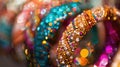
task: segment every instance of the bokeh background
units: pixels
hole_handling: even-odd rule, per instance
[[[88,3],[94,7],[102,5],[106,5],[118,8],[120,11],[120,0],[0,0],[0,67],[27,67],[27,63],[26,56],[24,55],[28,54],[28,50],[27,50],[25,45],[28,43],[26,39],[24,37],[25,30],[26,28],[30,28],[31,30],[31,24],[33,24],[32,28],[36,28],[33,26],[37,26],[38,25],[30,22],[34,20],[29,19],[27,18],[31,18],[35,17],[35,21],[33,22],[40,22],[41,18],[40,20],[37,16],[36,18],[35,14],[40,11],[36,9],[41,9],[41,16],[39,16],[40,18],[44,17],[45,13],[46,15],[49,10],[49,9],[51,6],[50,5],[55,6],[56,6],[62,3],[63,2],[79,1],[86,4],[87,3]],[[97,25],[99,33],[98,36],[100,39],[100,44],[103,44],[104,40],[104,37],[105,33],[100,31],[104,31],[104,27],[102,23],[101,23],[97,24]],[[110,66],[113,67],[120,67],[120,52],[120,48],[118,47],[119,48],[117,54],[116,54],[112,65]],[[89,41],[91,37],[88,34],[88,38],[86,35],[86,39],[82,41],[82,43],[86,43],[88,39]],[[31,46],[33,40],[31,39],[34,35],[34,33],[33,33],[29,35],[29,37],[31,42],[29,42]],[[53,1],[52,4],[51,3],[51,1]],[[119,62],[119,63],[115,63],[115,62]],[[24,22],[26,23],[21,23]],[[49,5],[47,4],[51,4]],[[29,34],[28,32],[27,34]]]

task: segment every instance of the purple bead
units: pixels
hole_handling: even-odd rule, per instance
[[[82,32],[79,33],[81,37],[83,34]]]
[[[106,53],[110,54],[114,51],[113,50],[112,46],[108,45],[107,47],[106,45]]]
[[[75,46],[75,44],[72,44],[72,46]]]

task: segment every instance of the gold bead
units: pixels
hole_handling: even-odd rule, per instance
[[[113,17],[113,20],[116,20],[117,18],[118,17]]]
[[[48,58],[50,58],[50,55],[48,55]]]
[[[52,28],[50,31],[51,32],[53,32]]]
[[[47,43],[45,39],[44,41],[43,39],[42,44],[46,44]]]
[[[89,55],[89,51],[86,49],[82,49],[80,53],[81,56],[83,57],[87,57]]]
[[[47,40],[48,38],[46,35],[45,39]]]
[[[25,49],[25,54],[28,55],[28,49]]]
[[[50,21],[49,26],[52,26],[52,23]]]
[[[34,19],[36,23],[40,22],[40,18],[38,16],[34,16]]]
[[[110,17],[108,17],[108,20],[110,20]]]

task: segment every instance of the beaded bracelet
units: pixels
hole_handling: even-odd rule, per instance
[[[96,22],[93,16],[92,17],[92,13],[89,9],[88,11],[84,11],[82,14],[77,16],[72,23],[70,23],[66,30],[63,34],[63,36],[59,42],[57,50],[57,55],[58,59],[57,60],[59,64],[60,62],[60,66],[61,65],[65,66],[64,65],[69,67],[70,66],[73,64],[73,60],[74,56],[73,58],[74,51],[79,43],[80,39],[84,36],[83,35],[87,34],[86,33]],[[87,23],[88,22],[90,23]]]
[[[84,35],[85,35],[87,31],[89,31],[92,27],[93,26],[96,24],[96,20],[98,21],[103,19],[106,15],[107,10],[108,12],[107,7],[105,11],[103,7],[99,7],[101,8],[96,8],[91,11],[90,10],[86,11],[85,11],[80,15],[77,16],[74,20],[74,21],[69,24],[67,28],[63,34],[61,39],[58,44],[57,53],[57,57],[56,61],[59,63],[58,66],[64,66],[71,67],[73,63],[74,55],[73,57],[74,51],[79,44],[80,39],[82,39]],[[88,56],[89,52],[87,49],[83,49],[80,54],[82,58],[86,58]],[[85,55],[84,53],[85,51]]]
[[[18,43],[20,43],[20,46],[22,42],[23,44],[25,40],[24,50],[26,57],[26,58],[28,62],[28,66],[34,66],[36,65],[36,61],[32,61],[34,60],[33,49],[34,34],[36,30],[36,28],[40,22],[40,18],[41,19],[48,13],[51,8],[64,3],[65,3],[65,0],[63,0],[63,2],[61,3],[60,1],[62,0],[58,0],[56,1],[60,3],[56,4],[53,5],[52,2],[57,2],[55,1],[50,1],[46,3],[45,0],[43,0],[39,1],[39,4],[37,0],[37,3],[36,0],[32,0],[32,1],[26,3],[23,8],[22,11],[18,16],[16,22],[15,27],[13,31],[14,31],[13,33],[13,39],[14,43],[13,41],[14,46],[18,46]],[[15,34],[17,33],[19,36],[14,35]],[[69,2],[68,0],[67,2]],[[21,27],[18,27],[19,26]]]
[[[83,35],[85,35],[87,31],[89,31],[95,23],[95,21],[92,21],[91,18],[92,17],[96,18],[94,20],[100,21],[106,19],[106,18],[109,19],[110,17],[108,16],[110,13],[110,16],[113,17],[114,20],[117,18],[113,16],[117,14],[115,10],[110,8],[110,7],[105,6],[104,8],[102,7],[93,9],[92,12],[92,13],[90,13],[91,11],[89,10],[84,12],[80,15],[75,18],[74,21],[69,24],[67,28],[63,34],[62,38],[61,39],[58,44],[57,53],[57,57],[56,61],[58,62],[58,66],[64,66],[69,67],[73,66],[73,62],[74,56],[73,57],[74,51],[79,44],[80,39],[84,36]],[[87,64],[87,59],[85,58],[88,58],[89,54],[91,54],[91,52],[90,52],[86,49],[81,49],[80,54],[81,58],[79,59]],[[102,60],[100,64],[103,62]],[[94,23],[89,22],[91,21]],[[83,19],[82,21],[80,20]],[[108,48],[107,46],[106,49]],[[106,56],[105,54],[104,57]],[[93,15],[91,14],[93,13]],[[99,60],[98,62],[100,62]],[[82,62],[81,63],[82,66]],[[89,24],[90,23],[92,24]],[[82,34],[82,37],[81,35]],[[103,59],[104,61],[104,58]]]
[[[60,27],[62,23],[65,19],[69,17],[74,16],[78,13],[79,13],[84,9],[86,8],[83,6],[78,2],[72,2],[70,3],[64,4],[60,6],[52,8],[45,18],[44,17],[40,23],[39,28],[38,26],[35,38],[35,42],[34,49],[35,57],[37,61],[40,65],[41,67],[45,67],[49,66],[49,63],[48,63],[50,46],[48,40],[49,42],[51,38],[52,39],[57,31]]]
[[[118,36],[118,34],[114,28],[113,27],[113,23],[117,24],[116,23],[117,22],[110,21],[106,20],[108,21],[104,21],[105,26],[107,34],[106,32],[106,38],[105,43],[102,49],[103,50],[99,50],[99,55],[98,52],[94,53],[98,55],[94,56],[97,60],[94,64],[94,66],[98,66],[99,67],[103,66],[106,67],[110,67],[110,66],[112,62],[111,60],[113,59],[115,54],[116,54],[119,42],[120,42],[120,40]],[[98,47],[94,50],[96,50],[100,47]],[[117,26],[119,25],[115,25]]]
[[[41,1],[35,0],[31,0],[33,1],[29,1],[26,3],[25,4],[23,7],[22,12],[20,12],[16,19],[16,21],[13,32],[13,34],[12,38],[13,36],[13,42],[14,46],[15,46],[19,45],[17,44],[23,42],[25,38],[25,40],[26,41],[28,41],[30,42],[30,43],[29,43],[27,42],[27,44],[30,49],[33,48],[33,43],[31,46],[31,44],[29,44],[33,42],[30,41],[32,40],[30,39],[34,39],[33,36],[34,38],[34,33],[36,29],[36,28],[38,25],[40,21],[40,19],[41,19],[48,13],[51,8],[61,4],[66,3],[66,2],[65,0],[62,0],[62,3],[61,0],[57,0],[58,4],[54,4],[53,6],[53,2],[56,2],[56,0],[51,1],[53,0],[51,0],[47,2],[46,0],[39,0]],[[24,31],[28,31],[26,32],[25,33],[25,37],[24,36]],[[15,34],[21,35],[19,36],[14,35]],[[66,1],[68,2],[72,2],[70,1]],[[31,28],[32,26],[32,30]]]
[[[100,53],[100,57],[99,55],[97,62],[93,65],[96,66],[101,67],[102,66],[106,67],[110,67],[110,66],[112,62],[111,59],[112,61],[115,55],[118,50],[119,45],[120,41],[120,35],[118,34],[120,34],[119,30],[120,32],[119,28],[120,30],[119,19],[117,16],[117,13],[115,12],[117,12],[115,8],[109,8],[108,13],[107,11],[108,15],[107,13],[106,19],[103,20],[106,30],[107,34],[106,32],[106,39],[104,47],[102,51],[101,52],[103,53]]]

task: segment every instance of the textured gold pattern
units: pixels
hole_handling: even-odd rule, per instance
[[[58,65],[58,66],[62,65],[66,67],[68,67],[66,66],[72,67],[73,63],[74,56],[73,53],[74,55],[74,50],[76,49],[79,44],[79,42],[82,38],[92,27],[93,26],[96,24],[96,20],[98,23],[98,21],[102,21],[107,18],[109,19],[111,18],[110,15],[116,14],[116,10],[114,9],[109,8],[111,7],[105,6],[103,7],[98,7],[91,10],[87,10],[77,16],[74,20],[74,21],[69,24],[66,29],[63,33],[62,37],[58,44],[57,51],[57,59],[56,59],[59,64]],[[111,17],[115,20],[117,18],[114,16]],[[109,17],[108,15],[109,13]]]
[[[66,30],[63,34],[63,36],[59,42],[57,50],[57,57],[59,61],[59,63],[65,65],[63,64],[70,66],[72,65],[74,57],[73,55],[74,51],[79,43],[80,39],[86,34],[86,32],[90,30],[90,29],[96,22],[93,16],[92,17],[92,12],[90,10],[86,10],[88,11],[84,11],[81,15],[79,15],[75,18],[73,22],[70,23]]]

